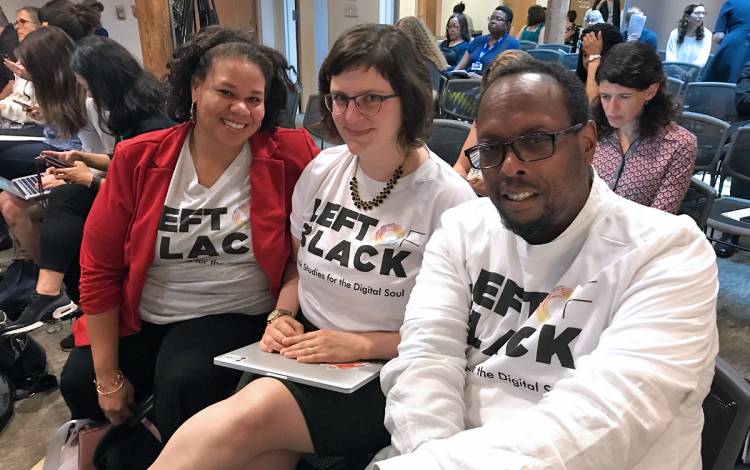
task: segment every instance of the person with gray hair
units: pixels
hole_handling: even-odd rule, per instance
[[[628,29],[630,26],[630,21],[633,15],[645,16],[643,10],[636,6],[628,8],[625,14],[625,28],[622,33],[623,41],[633,42],[638,41],[651,45],[655,50],[658,49],[657,38],[655,32],[649,29],[644,26],[642,31],[639,36],[629,34]]]

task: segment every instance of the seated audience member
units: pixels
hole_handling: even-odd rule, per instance
[[[403,31],[411,39],[417,50],[428,70],[429,82],[433,91],[433,96],[436,97],[439,89],[441,78],[441,73],[448,68],[448,64],[432,38],[424,23],[417,17],[411,16],[402,18],[397,22],[396,27]]]
[[[472,125],[455,164],[453,168],[460,176],[465,178],[475,192],[480,195],[486,195],[484,181],[480,171],[473,169],[469,160],[465,154],[465,150],[477,144],[476,125]],[[521,61],[532,60],[531,56],[523,50],[507,50],[500,54],[490,65],[486,73],[482,77],[480,84],[480,89],[484,90],[494,75],[505,66]]]
[[[30,112],[33,108],[37,107],[33,84],[24,78],[12,74],[12,88],[10,94],[0,101],[0,134],[5,134],[10,127],[20,127],[25,124],[36,124],[40,122],[39,116],[34,120],[34,113]],[[18,45],[25,39],[28,34],[39,28],[38,9],[33,7],[23,7],[17,11],[14,24]],[[9,58],[5,60],[12,64],[14,63]],[[4,65],[3,70],[9,70]]]
[[[524,40],[538,43],[542,43],[545,24],[545,20],[546,12],[544,7],[540,5],[532,5],[528,8],[527,23],[520,30],[516,38],[520,41]]]
[[[424,84],[426,72],[407,36],[390,25],[359,25],[342,34],[334,44],[319,73],[319,89],[325,99],[324,127],[341,136],[346,145],[326,149],[307,167],[295,188],[291,218],[292,244],[300,270],[290,278],[286,310],[270,317],[261,348],[304,363],[348,362],[364,359],[388,360],[395,356],[405,306],[421,264],[423,248],[445,210],[474,197],[469,187],[450,167],[424,145],[432,117],[432,99]],[[384,397],[377,379],[349,395],[274,378],[258,378],[232,397],[197,414],[178,430],[155,464],[153,469],[224,468],[294,469],[301,454],[315,453],[321,456],[358,456],[371,454],[390,441],[383,424]],[[345,221],[341,224],[325,222],[329,218]]]
[[[33,84],[41,115],[45,117],[48,127],[53,127],[57,135],[69,140],[62,140],[60,145],[51,145],[45,142],[32,142],[4,148],[0,155],[0,176],[11,178],[33,174],[37,168],[37,157],[42,150],[66,150],[71,148],[62,145],[68,142],[75,142],[87,151],[110,153],[114,145],[114,138],[99,126],[99,117],[92,100],[86,98],[86,91],[77,81],[74,73],[70,67],[70,61],[75,47],[69,36],[56,26],[46,26],[28,34],[17,50],[19,59]],[[40,204],[24,200],[4,191],[0,196],[0,211],[14,237],[18,259],[35,262],[39,260],[39,229],[42,213]],[[63,183],[48,174],[41,182],[46,188]]]
[[[658,47],[656,33],[644,26],[640,35],[636,36],[629,34],[626,28],[622,33],[622,37],[623,41],[633,42],[638,41],[652,46],[655,51]],[[634,15],[639,15],[644,16],[643,11],[637,7],[631,7],[626,11],[625,18],[625,24],[629,25],[631,17]]]
[[[590,103],[598,96],[598,87],[595,79],[597,70],[602,60],[613,46],[623,41],[619,31],[613,26],[606,23],[599,23],[583,30],[581,44],[576,72],[577,75],[585,85],[586,93]]]
[[[508,49],[521,49],[519,41],[509,34],[513,18],[513,13],[511,9],[505,6],[498,6],[488,18],[488,26],[489,34],[477,37],[472,40],[463,56],[454,69],[459,70],[465,70],[473,77],[478,77],[484,74],[488,65],[494,60],[497,55]]]
[[[717,269],[711,248],[693,220],[639,205],[615,195],[590,167],[597,141],[583,86],[572,73],[555,64],[535,61],[513,64],[500,71],[482,96],[476,123],[480,144],[469,150],[483,170],[489,196],[447,211],[426,249],[421,271],[407,307],[397,357],[385,365],[380,377],[387,400],[385,424],[392,436],[391,446],[379,453],[376,469],[537,469],[699,469],[703,400],[710,388],[718,346],[716,319]]]
[[[5,57],[13,57],[13,52],[18,45],[18,38],[13,23],[9,22],[7,16],[0,5],[0,56]],[[6,97],[10,94],[13,83],[13,74],[5,65],[0,64],[0,100]]]
[[[463,1],[462,1],[453,6],[452,13],[454,15],[459,14],[463,15],[467,22],[470,37],[474,31],[472,18],[465,12],[465,5]]]
[[[599,97],[593,104],[593,115],[597,125],[599,138],[593,164],[599,175],[615,193],[638,203],[676,214],[690,184],[697,151],[697,140],[693,134],[672,121],[676,108],[666,89],[666,78],[656,51],[642,43],[625,43],[613,47],[598,70],[596,78],[599,89]]]
[[[462,57],[469,45],[471,39],[466,18],[461,14],[453,14],[448,20],[446,27],[446,39],[440,43],[440,49],[444,57],[450,68],[453,68]]]
[[[600,12],[604,22],[605,22],[614,26],[618,29],[620,28],[620,16],[621,8],[619,0],[599,0],[594,7],[595,11]]]
[[[19,333],[41,326],[42,322],[78,308],[70,299],[78,300],[78,256],[85,221],[94,199],[104,179],[91,169],[106,171],[110,162],[109,154],[73,150],[65,152],[44,151],[43,155],[52,156],[71,163],[74,167],[54,170],[55,177],[71,184],[55,186],[47,198],[47,209],[40,229],[39,274],[35,290],[28,305],[17,320],[5,325],[4,331]],[[97,36],[91,36],[80,40],[71,60],[71,68],[88,92],[99,115],[93,117],[119,141],[147,132],[171,126],[171,122],[161,110],[162,93],[156,79],[142,69],[136,60],[117,42]],[[71,268],[67,291],[63,287],[63,279]]]
[[[262,338],[267,316],[276,305],[290,253],[287,221],[293,188],[302,170],[318,151],[305,130],[278,128],[286,102],[284,67],[269,50],[245,34],[218,27],[206,27],[177,50],[169,64],[167,106],[171,118],[182,124],[120,142],[85,225],[81,250],[81,305],[84,315],[73,324],[76,347],[70,354],[61,375],[60,389],[74,419],[86,418],[120,423],[130,415],[133,403],[153,394],[155,422],[165,443],[184,420],[203,408],[232,394],[241,373],[213,365],[214,356]]]
[[[666,50],[666,62],[675,62],[689,63],[703,67],[707,62],[711,53],[712,41],[712,32],[703,26],[706,12],[704,4],[689,4],[685,9],[676,29],[672,30],[669,37]]]
[[[581,28],[575,23],[577,18],[577,14],[576,10],[569,10],[566,17],[567,22],[565,31],[564,32],[564,44],[565,44],[571,47],[571,52],[574,53],[577,51],[580,35]]]

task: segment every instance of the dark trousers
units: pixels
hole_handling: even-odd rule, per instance
[[[207,316],[166,325],[157,325],[144,322],[139,333],[119,339],[119,367],[134,387],[136,402],[153,393],[156,422],[165,444],[183,422],[202,409],[228,397],[234,392],[241,375],[239,371],[213,365],[213,357],[260,340],[265,328],[266,315],[223,314]],[[103,421],[105,417],[99,407],[97,394],[93,381],[95,377],[90,346],[72,350],[60,376],[60,390],[74,420],[86,418]]]
[[[77,184],[66,184],[53,188],[47,199],[48,208],[41,226],[39,267],[51,270],[65,274],[65,282],[68,294],[72,300],[78,301],[78,283],[80,275],[80,267],[78,262],[84,226],[85,222],[94,200],[94,193],[87,187]]]
[[[0,176],[11,179],[32,174],[36,172],[36,163],[35,158],[41,151],[48,150],[56,151],[60,150],[43,142],[29,141],[0,141]]]

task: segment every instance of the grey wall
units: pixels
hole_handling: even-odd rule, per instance
[[[658,39],[658,43],[659,49],[665,49],[670,32],[677,27],[677,21],[681,18],[684,7],[691,3],[704,3],[707,15],[704,21],[706,27],[713,32],[719,10],[724,2],[719,0],[631,0],[630,4],[641,8],[648,18],[646,26],[656,32]]]

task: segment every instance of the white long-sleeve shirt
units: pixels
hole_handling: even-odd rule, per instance
[[[703,67],[707,62],[711,53],[712,41],[712,32],[704,27],[704,36],[702,40],[698,40],[694,37],[685,36],[682,44],[678,44],[678,29],[672,30],[669,37],[666,50],[666,62],[676,62],[689,63]]]
[[[22,78],[15,76],[13,87],[10,95],[0,101],[0,117],[4,118],[10,121],[23,124],[36,122],[30,117],[16,101],[22,102],[31,106],[37,106],[34,89],[31,82]]]
[[[692,220],[639,205],[617,196],[596,176],[586,205],[565,232],[549,244],[531,245],[504,228],[489,198],[468,202],[446,212],[439,227],[426,247],[424,261],[406,311],[397,357],[384,366],[380,379],[387,398],[385,425],[392,435],[392,446],[380,452],[376,469],[480,469],[701,469],[700,438],[703,421],[701,404],[710,387],[718,344],[716,321],[717,272],[713,250]]]

